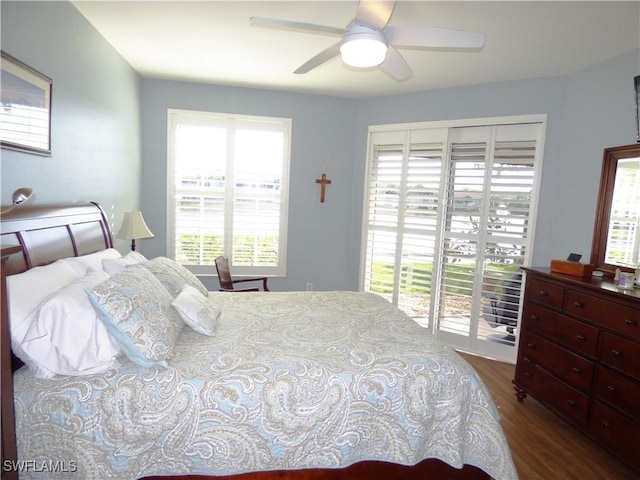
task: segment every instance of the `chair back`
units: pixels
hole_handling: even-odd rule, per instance
[[[234,288],[230,272],[227,258],[223,256],[218,256],[215,260],[216,269],[221,289],[230,290]]]

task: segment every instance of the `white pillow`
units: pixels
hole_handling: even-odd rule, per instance
[[[79,269],[79,270],[83,276],[86,271],[98,271],[103,270],[102,259],[111,259],[120,258],[121,254],[114,248],[111,248],[78,257],[71,257],[63,259],[62,261],[67,262],[75,268]]]
[[[99,284],[108,278],[107,272],[93,271],[49,296],[39,307],[22,341],[22,348],[30,358],[44,369],[54,374],[67,375],[82,375],[103,372],[118,363],[116,359],[121,353],[121,349],[115,340],[111,337],[103,323],[99,319],[84,289]]]
[[[203,335],[214,336],[218,317],[220,313],[220,309],[215,305],[197,289],[190,285],[185,285],[180,294],[173,300],[172,304],[184,322],[195,331]]]
[[[135,251],[133,251],[122,257],[113,259],[107,258],[102,259],[102,269],[110,275],[114,275],[120,272],[126,268],[126,266],[135,264],[147,261],[147,258],[141,254]]]
[[[21,344],[25,334],[38,307],[43,300],[53,293],[80,278],[86,273],[86,267],[83,272],[81,266],[73,267],[64,260],[59,260],[51,264],[33,268],[25,272],[7,277],[7,289],[9,312],[11,344],[14,353],[34,371],[38,371],[38,366],[33,364],[22,349]]]

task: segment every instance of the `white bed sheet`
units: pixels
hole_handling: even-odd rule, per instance
[[[518,478],[493,400],[471,365],[378,295],[353,292],[227,293],[212,292],[209,299],[221,308],[215,337],[201,335],[187,328],[182,331],[168,369],[156,368],[144,369],[124,360],[121,366],[106,373],[82,377],[58,377],[48,380],[37,380],[24,368],[16,372],[14,381],[19,460],[30,460],[36,468],[56,462],[60,471],[30,469],[21,473],[21,478],[104,478],[133,479],[151,475],[188,474],[226,475],[261,470],[344,467],[363,460],[378,460],[411,465],[427,458],[438,458],[453,466],[475,465],[499,480]]]

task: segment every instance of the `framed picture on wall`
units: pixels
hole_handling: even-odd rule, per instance
[[[2,51],[1,55],[0,102],[0,146],[5,149],[13,150],[47,156],[51,156],[51,108],[52,80],[44,75],[13,57]]]
[[[636,76],[634,79],[636,107],[636,128],[637,142],[640,142],[640,76]]]

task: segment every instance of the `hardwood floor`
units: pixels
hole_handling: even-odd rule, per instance
[[[640,475],[633,472],[618,460],[531,397],[527,397],[522,404],[516,399],[511,381],[514,376],[516,366],[476,356],[460,353],[464,358],[475,368],[489,389],[500,412],[502,425],[510,447],[513,459],[521,480],[563,480],[567,479],[586,480],[624,480],[639,479]]]

